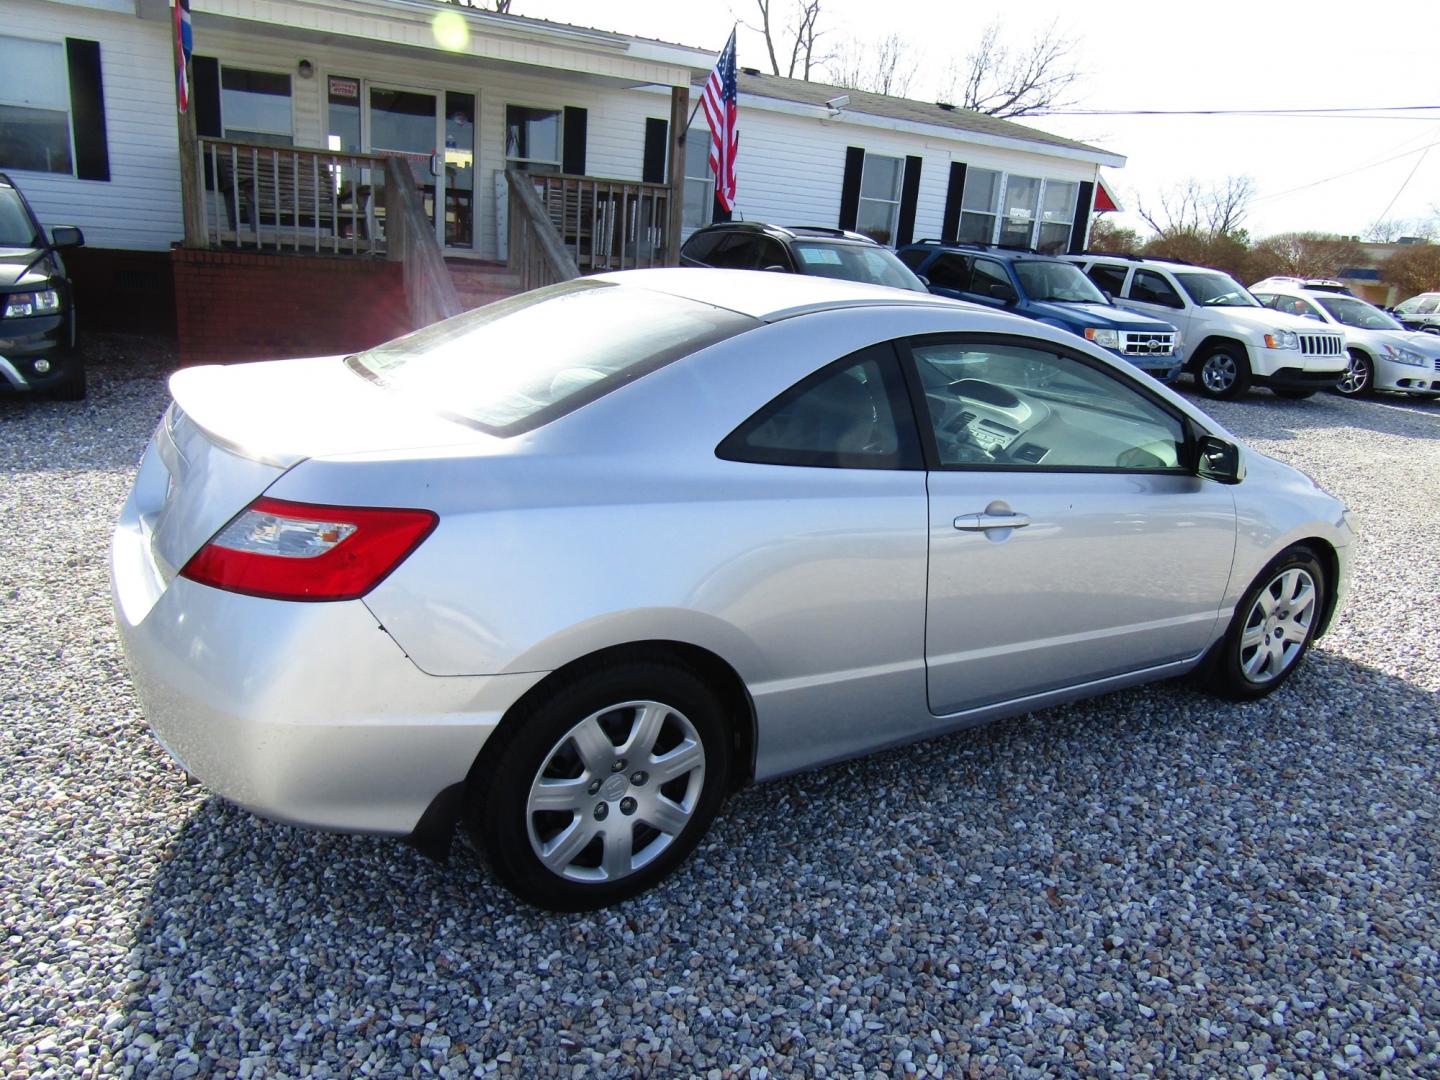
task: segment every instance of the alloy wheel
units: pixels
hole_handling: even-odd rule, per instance
[[[1310,573],[1302,567],[1291,566],[1275,576],[1258,594],[1247,617],[1239,642],[1241,669],[1246,679],[1257,685],[1265,685],[1281,677],[1293,666],[1305,647],[1317,613],[1318,590]]]
[[[614,882],[642,869],[673,844],[693,818],[705,784],[706,760],[704,746],[694,724],[680,711],[659,701],[627,701],[598,710],[577,723],[551,748],[531,784],[526,806],[526,826],[533,851],[544,866],[560,877],[579,882]]]
[[[1238,370],[1233,358],[1224,353],[1214,353],[1205,360],[1201,369],[1201,379],[1206,389],[1215,394],[1223,394],[1231,388],[1237,378]]]
[[[1341,394],[1352,396],[1364,393],[1369,387],[1371,379],[1370,367],[1368,362],[1360,353],[1352,352],[1350,356],[1349,365],[1339,381],[1337,388]]]

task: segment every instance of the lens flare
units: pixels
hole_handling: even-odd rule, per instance
[[[461,51],[468,45],[469,31],[463,16],[453,11],[445,11],[436,14],[432,21],[432,33],[439,48],[449,51]]]

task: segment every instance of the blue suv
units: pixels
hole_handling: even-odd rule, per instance
[[[1030,252],[968,244],[944,244],[930,239],[906,246],[898,252],[901,261],[924,280],[932,293],[1007,310],[1074,333],[1109,351],[1161,381],[1169,383],[1179,372],[1182,356],[1180,335],[1174,325],[1115,306],[1075,265],[1059,259]]]

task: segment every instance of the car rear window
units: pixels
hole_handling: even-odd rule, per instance
[[[893,252],[881,247],[856,244],[831,244],[808,241],[792,241],[791,248],[800,265],[801,272],[810,275],[849,280],[922,292],[929,292]]]
[[[502,437],[535,429],[669,363],[760,324],[751,317],[684,298],[614,283],[577,280],[538,290],[467,312],[346,359],[352,370],[388,388],[418,396],[436,411]]]

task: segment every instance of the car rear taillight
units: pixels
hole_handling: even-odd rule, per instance
[[[234,518],[188,561],[180,573],[186,578],[223,590],[267,598],[300,601],[334,601],[355,599],[367,593],[388,575],[428,536],[438,523],[437,514],[427,510],[312,505],[260,497]]]

